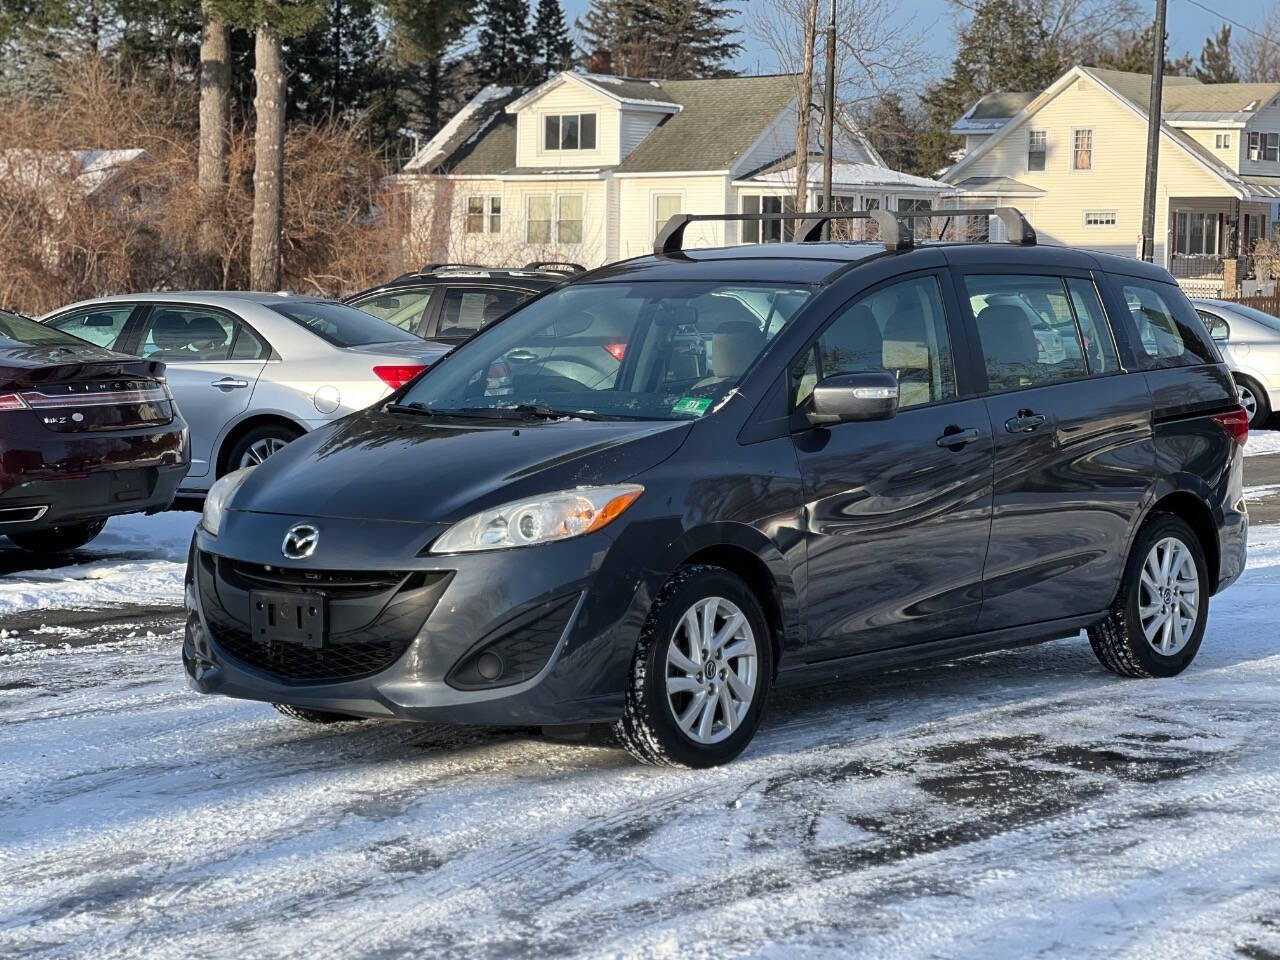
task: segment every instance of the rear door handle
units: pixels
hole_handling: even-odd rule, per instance
[[[537,359],[537,355],[531,351],[518,349],[510,352],[506,355],[507,359],[516,362],[530,362]]]
[[[1005,421],[1005,430],[1010,433],[1028,433],[1035,430],[1046,422],[1046,416],[1037,414],[1029,410],[1020,410],[1016,416]]]
[[[250,383],[246,380],[230,377],[225,377],[221,379],[211,382],[211,386],[225,391],[233,389],[247,388]]]
[[[936,439],[937,446],[958,450],[981,439],[982,433],[979,429],[973,428],[966,429],[957,427],[948,427],[946,432]]]

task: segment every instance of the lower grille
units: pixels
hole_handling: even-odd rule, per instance
[[[432,571],[400,572],[310,571],[244,563],[201,553],[197,583],[211,639],[226,656],[286,684],[316,684],[358,679],[386,670],[406,652],[446,588],[453,573]],[[253,590],[320,593],[326,597],[329,613],[329,633],[322,648],[309,648],[296,643],[263,641],[252,635],[249,592]]]

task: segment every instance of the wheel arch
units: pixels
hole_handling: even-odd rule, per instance
[[[1187,522],[1197,536],[1206,559],[1211,593],[1216,591],[1221,569],[1221,546],[1218,534],[1218,521],[1207,499],[1207,488],[1203,493],[1196,490],[1195,478],[1187,478],[1187,482],[1180,486],[1158,490],[1152,503],[1136,526],[1130,544],[1130,551],[1142,527],[1155,513],[1167,513],[1177,516]]]
[[[309,432],[310,428],[305,422],[288,415],[272,411],[257,411],[237,421],[227,428],[219,442],[216,454],[213,459],[213,474],[214,480],[225,472],[228,456],[236,443],[249,432],[263,426],[278,424],[287,426],[302,435]]]

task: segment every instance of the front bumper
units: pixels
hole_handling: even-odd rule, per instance
[[[619,561],[606,533],[538,547],[452,556],[416,555],[440,527],[388,522],[325,520],[231,511],[218,538],[198,529],[193,541],[186,588],[187,625],[182,657],[190,685],[197,691],[361,716],[513,726],[608,722],[620,717],[625,681],[638,630],[632,610],[636,579]],[[269,585],[324,593],[329,613],[329,636],[321,650],[255,639],[249,622],[249,591]],[[321,546],[307,561],[283,561],[280,547],[285,531],[302,520],[319,526]],[[475,669],[479,654],[497,650],[506,671],[494,686]]]

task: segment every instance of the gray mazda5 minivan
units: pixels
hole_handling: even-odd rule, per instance
[[[1057,638],[1085,629],[1100,663],[1125,677],[1171,677],[1186,668],[1202,643],[1211,596],[1240,576],[1245,561],[1247,518],[1240,481],[1247,422],[1229,373],[1190,303],[1164,270],[1135,260],[1042,245],[1016,210],[963,211],[1005,220],[1013,243],[914,244],[914,215],[872,212],[882,243],[821,242],[822,216],[800,225],[799,242],[682,251],[686,214],[667,224],[654,255],[600,268],[542,295],[478,334],[385,402],[297,440],[262,465],[226,475],[211,488],[190,552],[184,666],[195,690],[272,702],[287,716],[317,722],[373,717],[547,727],[611,725],[623,745],[643,762],[705,766],[733,759],[755,734],[772,687]]]

